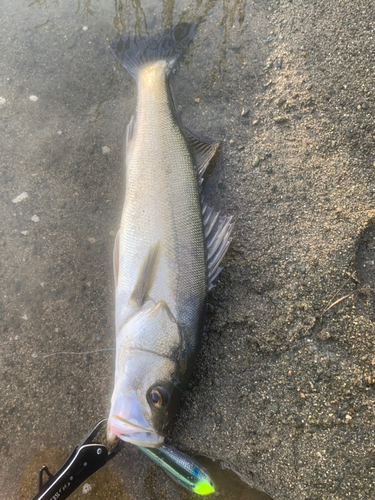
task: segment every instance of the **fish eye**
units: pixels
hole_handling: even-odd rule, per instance
[[[149,393],[149,400],[152,405],[156,408],[161,408],[167,405],[167,404],[169,400],[169,394],[167,390],[163,387],[159,386],[152,388]]]

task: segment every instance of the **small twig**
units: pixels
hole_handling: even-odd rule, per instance
[[[335,298],[347,284],[349,281],[349,279],[347,279],[345,283],[335,292],[331,298],[331,300],[335,299]],[[333,306],[329,306],[329,308],[324,311],[323,314],[331,307]]]
[[[350,280],[351,279],[352,279],[358,284],[360,283],[355,276],[356,272],[355,270],[355,272],[351,274],[348,272],[345,273],[349,276],[349,277],[339,289],[335,292],[331,298],[331,302],[334,299],[347,284]],[[337,303],[353,294],[350,294],[346,296],[331,304],[328,308],[323,311],[322,316],[332,307]]]
[[[334,306],[342,301],[347,298],[353,296],[355,292],[352,293],[347,295],[346,295],[340,298],[331,304],[328,308],[323,311],[322,315],[323,315],[330,309]]]
[[[330,309],[334,306],[336,305],[347,298],[348,298],[354,295],[357,293],[365,291],[375,291],[375,289],[374,289],[366,287],[362,288],[340,298],[334,302],[330,304],[330,306],[323,311],[322,316]]]
[[[83,355],[101,352],[108,351],[112,351],[116,349],[114,348],[108,348],[106,349],[101,349],[92,351],[80,352],[68,352],[64,351],[53,353],[48,354],[43,356],[43,360],[44,359],[48,357],[60,355]]]

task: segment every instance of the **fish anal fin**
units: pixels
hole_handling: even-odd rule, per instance
[[[203,198],[202,203],[202,209],[205,235],[206,239],[207,257],[208,281],[208,288],[209,290],[213,288],[213,282],[223,268],[219,267],[219,266],[231,242],[230,236],[233,229],[232,217],[228,217],[222,216],[207,205]]]
[[[215,161],[217,157],[220,145],[220,142],[215,142],[207,139],[203,140],[189,130],[185,128],[183,130],[185,138],[194,158],[198,174],[200,179],[202,179],[209,166],[214,165]]]
[[[132,141],[133,133],[134,135],[135,123],[135,119],[133,114],[132,116],[128,125],[127,124],[126,133],[126,156],[128,157],[130,153]]]
[[[113,266],[114,276],[115,286],[116,288],[118,283],[119,263],[119,247],[120,235],[120,231],[119,229],[116,235],[113,252]]]
[[[141,266],[135,286],[130,297],[130,302],[139,307],[141,307],[145,301],[147,297],[147,293],[151,285],[152,277],[155,269],[159,254],[160,248],[160,243],[159,240],[156,244],[149,248],[149,250]]]

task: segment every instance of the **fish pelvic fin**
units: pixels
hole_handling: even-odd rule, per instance
[[[194,36],[197,24],[181,23],[173,27],[169,28],[158,34],[149,36],[145,35],[136,36],[122,35],[113,42],[110,47],[112,52],[124,68],[137,80],[137,75],[139,67],[150,62],[163,60],[167,62],[168,72],[170,71],[181,57],[188,47]]]
[[[150,287],[154,271],[158,258],[160,250],[160,243],[159,240],[156,244],[151,247],[148,252],[140,269],[138,276],[137,281],[130,297],[130,302],[134,304],[139,307],[142,307],[147,297],[147,292]]]

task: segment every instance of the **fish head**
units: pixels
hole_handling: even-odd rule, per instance
[[[180,336],[177,324],[163,305],[154,304],[137,313],[120,331],[117,340],[116,372],[115,383],[109,419],[108,439],[116,436],[125,441],[144,447],[157,447],[163,444],[168,425],[176,411],[181,391],[178,387],[178,353],[180,346]]]

